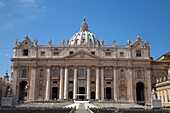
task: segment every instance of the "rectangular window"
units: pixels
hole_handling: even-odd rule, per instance
[[[107,84],[111,84],[111,82],[107,82]]]
[[[73,81],[69,81],[70,84],[73,84]]]
[[[106,52],[106,56],[111,56],[111,52]]]
[[[120,57],[124,57],[124,52],[120,52]]]
[[[43,50],[41,53],[41,56],[45,56],[45,52]]]
[[[23,52],[23,56],[28,56],[28,49],[24,49]]]
[[[91,54],[95,55],[95,52],[93,51],[91,51]]]
[[[53,81],[54,84],[57,84],[57,81]]]
[[[91,81],[91,84],[95,84],[95,81]]]
[[[73,51],[70,51],[70,55],[73,54]]]
[[[59,52],[53,52],[54,57],[55,56],[58,56],[59,54]]]
[[[136,53],[136,57],[141,57],[141,50],[137,50]]]

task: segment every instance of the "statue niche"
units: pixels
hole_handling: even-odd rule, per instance
[[[127,98],[127,87],[125,85],[121,85],[119,88],[119,99],[122,100],[126,100]]]
[[[119,98],[120,100],[124,100],[127,99],[127,93],[126,80],[125,74],[124,70],[120,70],[120,77],[119,90]]]

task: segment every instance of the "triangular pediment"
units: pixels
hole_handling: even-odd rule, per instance
[[[21,42],[19,42],[18,46],[21,47],[27,48],[34,47],[33,42],[32,43],[28,36],[25,36],[23,41]]]
[[[130,45],[133,47],[144,47],[145,45],[145,44],[139,36],[138,35],[135,42]]]
[[[99,58],[99,57],[88,52],[83,50],[79,50],[81,51],[78,51],[72,54],[65,57],[63,58],[68,59],[95,59]]]

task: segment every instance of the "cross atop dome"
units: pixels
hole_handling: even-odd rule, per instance
[[[83,21],[84,22],[86,22],[86,18],[84,16]]]

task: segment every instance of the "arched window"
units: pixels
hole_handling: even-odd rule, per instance
[[[70,69],[69,71],[69,75],[70,77],[74,76],[74,73],[73,69]]]
[[[40,71],[40,78],[43,78],[44,74],[44,70],[42,68]]]
[[[80,69],[80,76],[82,76],[83,78],[84,74],[84,69]]]
[[[59,75],[58,69],[56,69],[58,68],[54,69],[54,77],[58,77]]]
[[[91,76],[94,77],[95,77],[95,70],[93,68],[91,71]]]
[[[142,72],[143,71],[139,70],[137,72],[137,79],[142,79]]]
[[[21,78],[26,78],[27,70],[25,69],[22,70],[22,74]]]
[[[106,72],[106,76],[108,77],[112,76],[111,75],[110,69],[107,69]]]

